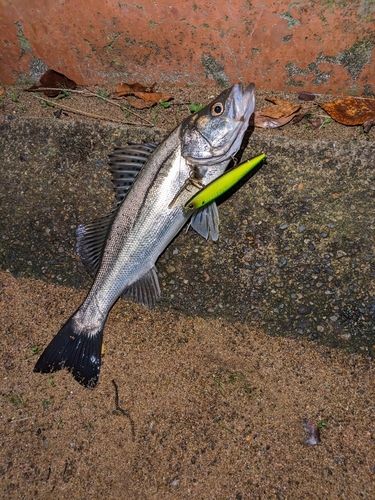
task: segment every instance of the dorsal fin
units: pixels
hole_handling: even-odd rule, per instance
[[[217,241],[219,236],[219,215],[216,203],[214,201],[208,205],[202,208],[197,210],[193,215],[190,221],[190,225],[195,231],[206,239],[210,236],[213,241]]]
[[[114,153],[109,156],[109,160],[110,170],[112,174],[112,180],[116,194],[116,209],[109,214],[94,220],[86,225],[81,224],[76,231],[76,250],[86,268],[91,275],[95,276],[99,268],[101,261],[104,248],[112,223],[117,211],[117,208],[123,200],[139,172],[156,148],[158,144],[150,143],[145,144],[130,144],[129,146],[121,148],[115,148]]]
[[[144,275],[138,280],[130,286],[123,292],[122,296],[123,298],[128,297],[140,303],[144,306],[149,307],[153,309],[157,301],[160,300],[161,294],[160,286],[158,280],[156,267],[154,266]]]
[[[112,174],[112,180],[116,195],[116,202],[118,206],[125,197],[139,172],[156,148],[158,144],[154,143],[148,143],[144,144],[133,144],[123,148],[115,148],[114,153],[109,155],[109,160],[110,170]]]

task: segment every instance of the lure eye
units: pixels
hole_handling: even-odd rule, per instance
[[[213,104],[211,108],[211,115],[214,116],[219,116],[223,113],[224,109],[224,107],[222,103],[218,102],[218,103]]]
[[[188,207],[190,210],[194,209],[194,205],[195,204],[191,203],[188,205]]]

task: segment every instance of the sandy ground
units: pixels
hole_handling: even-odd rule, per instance
[[[9,499],[90,498],[236,499],[375,498],[375,447],[374,364],[368,359],[296,340],[270,337],[242,325],[147,311],[139,306],[119,301],[111,313],[106,325],[104,361],[99,386],[92,391],[79,386],[67,372],[41,376],[32,372],[39,348],[47,343],[65,319],[80,304],[83,293],[29,279],[16,279],[4,271],[0,276],[1,284],[0,309],[2,329],[1,402],[2,437],[1,456],[1,497]],[[305,419],[321,427],[320,442],[315,445],[306,444]]]
[[[177,313],[153,312],[120,300],[111,313],[105,328],[105,353],[99,386],[93,391],[82,388],[65,371],[50,375],[33,374],[33,368],[39,353],[83,299],[84,292],[24,278],[14,278],[10,273],[0,272],[1,354],[1,426],[0,499],[90,499],[94,498],[147,499],[364,499],[375,499],[375,411],[374,361],[360,355],[349,354],[301,340],[270,337],[260,330],[219,320],[205,320],[199,317],[187,318]],[[75,114],[47,106],[21,89],[7,89],[0,103],[2,121],[31,116],[65,120],[78,118]],[[169,129],[186,116],[187,103],[205,101],[213,93],[210,89],[192,96],[180,89],[180,103],[166,110],[160,107],[139,113],[157,125]],[[334,136],[352,138],[362,134],[360,127],[351,128],[333,124],[313,131],[302,124],[285,127],[285,133],[299,137]],[[84,98],[75,95],[58,102],[97,114],[124,118],[123,113],[97,98]],[[306,420],[320,428],[320,443],[307,445]],[[368,136],[373,140],[373,129]]]

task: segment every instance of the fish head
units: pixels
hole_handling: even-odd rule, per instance
[[[213,165],[230,159],[240,148],[245,132],[249,125],[249,121],[255,107],[255,87],[253,83],[245,87],[239,82],[223,92],[215,99],[201,110],[185,120],[182,125],[180,135],[182,146],[182,155],[190,165]]]

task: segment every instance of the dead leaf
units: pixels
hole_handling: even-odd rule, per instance
[[[149,92],[151,93],[155,91],[155,89],[156,83],[155,83],[151,86],[146,87],[141,84],[137,82],[132,84],[124,83],[120,83],[116,85],[116,92],[112,94],[112,97],[116,97],[114,96],[120,97],[128,95],[133,94],[136,92]]]
[[[292,124],[298,124],[306,115],[306,113],[299,113],[295,115],[292,121]]]
[[[126,96],[132,95],[150,104],[147,105],[135,104],[136,100],[132,99],[130,104],[135,107],[139,109],[152,106],[154,104],[160,101],[166,102],[173,98],[173,96],[169,94],[155,92],[156,82],[150,87],[146,87],[137,82],[133,84],[124,83],[120,83],[116,85],[116,92],[112,93],[110,97],[116,98],[120,98]]]
[[[137,109],[142,109],[149,108],[155,104],[154,102],[150,102],[150,101],[147,102],[140,99],[138,99],[134,97],[126,97],[126,102],[131,106]]]
[[[321,439],[320,438],[320,431],[317,425],[313,422],[305,418],[303,422],[304,424],[306,436],[305,443],[308,445],[315,445],[319,443],[320,443]]]
[[[334,120],[345,125],[358,125],[363,124],[368,121],[375,118],[375,99],[365,98],[346,97],[329,103],[319,104]]]
[[[276,106],[270,106],[262,109],[261,111],[262,115],[272,118],[278,119],[282,117],[286,117],[292,114],[297,112],[301,107],[300,103],[296,105],[291,103],[290,101],[285,100],[281,100],[273,98],[266,98],[267,101],[273,102]]]
[[[313,120],[314,119],[309,119],[307,120],[309,124],[311,129],[314,130],[315,130],[321,127],[325,121],[325,118],[320,118]]]
[[[277,128],[282,126],[290,122],[297,114],[297,112],[292,114],[288,116],[281,117],[277,119],[262,115],[262,110],[254,112],[254,119],[252,123],[255,127],[266,128]]]
[[[315,100],[316,95],[310,92],[304,91],[305,92],[300,92],[298,96],[298,99],[304,101],[311,101]]]
[[[42,88],[55,89],[57,90],[42,90],[43,94],[50,97],[55,97],[59,95],[64,89],[68,89],[73,90],[77,88],[77,84],[72,80],[67,77],[63,74],[51,69],[49,69],[41,76],[39,82],[28,89],[28,91],[36,91]]]
[[[332,193],[332,197],[333,199],[337,199],[341,196],[340,193]]]
[[[5,88],[1,87],[0,90],[0,96],[4,94],[5,90]]]
[[[368,133],[372,127],[373,126],[375,125],[375,117],[363,123],[363,129],[365,133]]]

